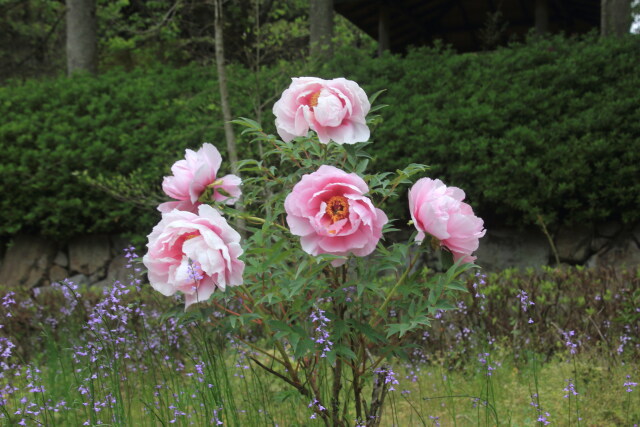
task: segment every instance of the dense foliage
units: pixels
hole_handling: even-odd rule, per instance
[[[469,293],[458,294],[463,297],[455,309],[438,316],[420,340],[420,346],[413,354],[414,359],[426,358],[432,361],[444,356],[451,365],[473,358],[491,341],[516,349],[529,349],[548,358],[567,349],[562,332],[574,331],[578,352],[592,352],[628,360],[633,359],[640,350],[640,343],[637,338],[640,327],[640,314],[636,310],[640,301],[640,280],[634,272],[621,273],[605,269],[585,269],[572,267],[564,269],[549,269],[542,271],[522,271],[507,270],[484,277],[470,276],[467,283]],[[88,308],[99,300],[101,291],[91,288],[78,290],[84,300],[73,313],[73,320],[61,308],[68,303],[59,289],[43,289],[41,294],[33,294],[31,289],[12,289],[16,293],[14,299],[22,303],[12,309],[12,316],[4,319],[4,334],[17,338],[16,352],[26,363],[37,355],[44,354],[46,342],[41,340],[32,318],[50,324],[52,319],[68,328],[81,325],[89,315]],[[148,309],[161,313],[166,311],[176,303],[171,298],[155,298],[159,295],[148,286],[143,286],[142,291],[127,296],[126,303],[143,302]],[[247,328],[248,334],[259,334],[259,328]],[[524,364],[526,356],[523,352],[516,352]],[[131,328],[142,328],[143,324],[132,324]],[[70,336],[75,336],[80,332],[73,330]],[[255,342],[256,336],[246,338]],[[182,310],[179,305],[173,314]],[[4,295],[6,290],[0,289],[0,295]],[[524,290],[526,300],[521,296]]]
[[[582,39],[544,38],[486,53],[457,54],[447,49],[418,49],[404,58],[388,56],[380,60],[345,53],[325,68],[328,75],[346,75],[362,83],[369,92],[388,89],[381,101],[390,105],[371,149],[380,168],[393,169],[408,161],[432,165],[431,175],[467,190],[469,199],[489,224],[506,220],[516,224],[533,221],[539,213],[550,223],[586,223],[614,218],[633,223],[639,219],[640,183],[637,179],[640,161],[640,78],[635,67],[640,60],[640,39],[636,36],[621,39],[602,39],[593,34]]]
[[[541,38],[488,53],[459,55],[441,48],[415,50],[405,57],[388,56],[378,59],[363,50],[337,54],[333,61],[319,65],[285,62],[261,68],[258,75],[237,64],[228,70],[233,115],[261,117],[266,129],[272,131],[271,105],[292,76],[319,74],[323,77],[345,76],[359,82],[369,94],[387,88],[380,101],[389,105],[369,150],[375,170],[392,171],[410,162],[431,164],[430,176],[467,190],[470,203],[489,224],[506,221],[516,224],[532,222],[539,213],[551,224],[619,219],[630,223],[639,220],[640,186],[637,178],[640,161],[640,78],[634,66],[640,61],[638,37],[611,40],[589,36],[583,39]],[[216,80],[212,68],[193,65],[182,68],[159,67],[139,68],[132,72],[113,70],[97,77],[59,78],[0,87],[0,150],[4,154],[0,169],[0,235],[9,236],[21,230],[64,238],[82,232],[145,231],[159,218],[151,206],[139,211],[133,204],[122,204],[78,181],[71,172],[87,170],[91,176],[127,175],[141,168],[137,176],[143,192],[151,194],[171,162],[182,156],[184,149],[212,141],[225,155]],[[240,139],[240,156],[255,156],[258,148]],[[401,202],[391,217],[407,217]]]
[[[159,167],[182,152],[187,141],[199,141],[211,137],[214,121],[204,120],[204,110],[215,110],[214,82],[210,70],[192,67],[177,70],[149,69],[126,74],[122,72],[107,73],[97,79],[87,76],[41,81],[30,81],[20,86],[0,88],[3,123],[0,127],[0,142],[3,159],[0,169],[0,190],[2,194],[2,234],[9,235],[20,230],[33,231],[56,237],[65,237],[85,232],[134,230],[139,222],[148,224],[156,219],[152,208],[134,213],[134,205],[120,203],[100,191],[82,184],[71,174],[76,171],[89,170],[96,174],[129,173],[145,164],[141,177],[150,182],[158,182],[160,171]]]
[[[207,0],[173,1],[154,0],[95,0],[99,49],[100,71],[107,71],[120,65],[128,69],[160,62],[172,66],[182,66],[191,62],[210,63],[214,55],[214,2]],[[236,0],[223,2],[224,22],[223,30],[228,61],[256,69],[266,64],[271,66],[281,60],[298,60],[307,57],[309,43],[308,0]],[[54,75],[65,72],[65,0],[0,0],[0,73],[0,82],[7,79]],[[343,17],[336,14],[334,19],[335,37],[333,41],[336,46],[358,47],[375,44],[373,40]]]
[[[474,357],[490,341],[495,340],[506,347],[514,349],[515,357],[525,361],[527,356],[525,348],[549,358],[555,354],[568,349],[577,352],[598,352],[604,355],[628,360],[637,356],[640,349],[640,343],[636,338],[640,329],[640,313],[636,310],[640,302],[640,278],[635,270],[627,271],[599,268],[568,267],[521,271],[510,269],[486,275],[479,275],[468,281],[468,295],[458,303],[457,309],[443,314],[423,336],[424,347],[438,355],[446,357],[452,365]],[[565,334],[570,334],[571,340],[565,338]]]

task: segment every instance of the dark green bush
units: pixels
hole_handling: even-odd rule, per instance
[[[196,148],[204,141],[215,142],[224,152],[222,121],[216,119],[220,111],[216,81],[211,68],[191,66],[183,69],[155,68],[131,72],[113,71],[96,78],[88,76],[29,82],[21,86],[0,88],[0,115],[3,119],[0,125],[0,150],[2,157],[0,168],[0,188],[1,194],[0,235],[10,235],[19,231],[37,232],[57,238],[64,238],[85,232],[114,232],[146,230],[160,217],[153,208],[140,210],[133,204],[120,202],[82,183],[71,174],[75,171],[88,170],[90,175],[128,174],[140,168],[139,176],[153,188],[158,188],[173,161],[182,156],[186,147]]]
[[[593,351],[630,360],[636,359],[640,351],[640,344],[637,337],[640,330],[640,316],[636,310],[640,297],[640,278],[637,271],[617,271],[607,268],[562,267],[522,271],[512,269],[490,274],[486,277],[470,277],[468,281],[469,292],[459,301],[457,309],[445,313],[433,323],[432,327],[423,338],[423,345],[426,351],[446,354],[450,362],[463,361],[475,356],[488,346],[488,341],[495,340],[514,351],[516,357],[524,357],[528,350],[550,357],[558,352],[565,353],[567,348],[563,332],[575,331],[572,340],[576,344],[578,352]]]
[[[380,99],[391,106],[383,111],[384,122],[373,135],[375,141],[370,150],[378,160],[373,167],[392,170],[413,162],[432,165],[431,176],[463,188],[481,216],[494,223],[507,221],[514,224],[533,222],[539,213],[550,223],[576,223],[615,219],[633,223],[640,218],[640,125],[640,74],[636,71],[640,60],[640,36],[621,39],[603,39],[593,34],[580,39],[538,38],[489,53],[460,54],[439,48],[413,50],[404,58],[393,56],[375,59],[352,52],[339,54],[322,72],[326,76],[344,75],[361,83],[369,94],[384,88],[388,90]]]
[[[267,130],[274,131],[271,107],[292,76],[317,75],[327,78],[342,76],[359,82],[369,94],[381,89],[388,90],[378,101],[391,106],[382,110],[383,122],[372,134],[375,143],[367,147],[375,159],[370,168],[392,171],[413,162],[432,165],[429,175],[464,189],[476,211],[489,223],[523,224],[534,221],[537,214],[542,214],[548,224],[572,223],[619,219],[632,224],[640,219],[640,136],[640,77],[636,66],[640,61],[640,38],[604,39],[591,35],[581,39],[534,39],[489,53],[457,54],[441,47],[416,49],[404,57],[388,55],[378,59],[366,52],[339,53],[315,72],[300,64],[283,64],[262,70],[259,80],[247,69],[232,65],[228,71],[232,109],[235,116],[255,117],[257,107]],[[124,203],[78,181],[71,172],[87,169],[91,175],[127,175],[135,170],[148,188],[158,188],[173,161],[182,157],[185,148],[198,148],[204,140],[214,143],[226,156],[215,68],[193,65],[179,69],[160,67],[131,71],[111,71],[96,78],[85,76],[28,82],[0,88],[0,192],[0,236],[10,236],[22,230],[63,238],[86,232],[136,232],[146,235],[159,216],[152,208],[140,209],[131,203]],[[241,156],[256,156],[256,148],[240,137],[239,146]],[[391,217],[408,218],[403,199]]]

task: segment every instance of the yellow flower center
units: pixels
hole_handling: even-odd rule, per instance
[[[185,236],[185,241],[189,240],[196,237],[200,236],[200,233],[196,231],[190,233]]]
[[[349,208],[348,201],[345,197],[341,196],[332,196],[327,203],[326,210],[327,215],[329,215],[333,223],[348,217],[349,213]]]
[[[312,107],[316,107],[318,104],[318,99],[320,95],[320,91],[313,93],[309,99],[309,106]]]

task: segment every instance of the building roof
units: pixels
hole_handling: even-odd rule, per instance
[[[547,11],[548,29],[551,33],[563,32],[567,34],[585,33],[600,26],[600,0],[392,0],[334,0],[334,9],[372,37],[379,40],[378,35],[381,14],[387,16],[388,22],[390,49],[394,52],[403,52],[410,45],[428,45],[438,38],[461,52],[481,50],[505,43],[515,37],[521,38],[535,26],[536,8],[542,4]]]

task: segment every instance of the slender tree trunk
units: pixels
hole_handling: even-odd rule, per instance
[[[66,39],[67,71],[69,76],[76,71],[87,71],[94,74],[97,73],[97,31],[96,8],[95,0],[66,0]]]
[[[548,33],[549,29],[549,0],[536,0],[535,5],[535,27],[537,34],[542,35]]]
[[[220,95],[228,157],[233,164],[233,172],[237,173],[236,163],[238,159],[235,136],[231,123],[232,117],[229,102],[225,65],[223,29],[222,0],[214,0],[215,15],[214,20],[215,44],[215,53]]]
[[[378,56],[382,56],[383,52],[390,50],[390,27],[389,16],[390,12],[389,7],[386,3],[382,3],[379,5],[378,18]]]
[[[214,8],[215,53],[221,104],[223,115],[223,119],[228,158],[232,165],[232,172],[240,177],[237,165],[238,159],[237,148],[235,136],[231,123],[232,117],[229,101],[225,65],[223,29],[223,17],[222,0],[213,0]],[[239,218],[236,223],[240,233],[244,238],[245,235],[245,221]],[[244,212],[241,198],[236,203],[236,207],[239,211]]]
[[[601,0],[601,36],[622,36],[629,33],[632,20],[631,11],[631,0]]]
[[[333,37],[333,0],[310,0],[310,53],[313,58],[324,58],[331,57],[333,53],[332,39]]]

